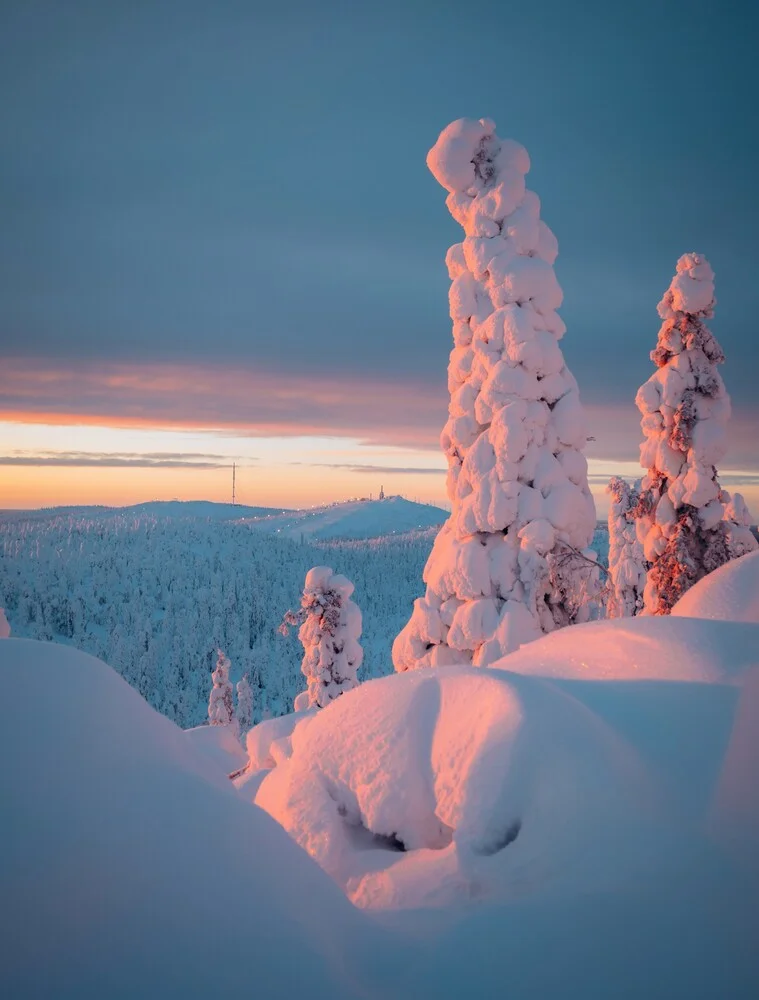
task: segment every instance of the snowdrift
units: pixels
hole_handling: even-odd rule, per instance
[[[642,617],[593,622],[559,630],[524,646],[494,663],[493,667],[517,673],[551,678],[585,681],[684,681],[710,683],[738,681],[745,670],[759,661],[759,626],[747,623],[718,622],[665,616]]]
[[[147,706],[140,696],[100,661],[67,647],[9,638],[0,644],[0,674],[5,689],[30,710],[7,713],[1,729],[3,826],[0,877],[2,959],[0,984],[7,997],[229,997],[252,991],[265,997],[356,996],[351,957],[362,953],[360,922],[340,891],[268,816],[241,801],[228,779],[192,745],[197,742]]]
[[[184,731],[185,739],[190,742],[194,752],[201,755],[211,764],[218,776],[226,776],[246,765],[248,758],[242,747],[234,725],[203,725]]]
[[[0,643],[0,673],[17,706],[34,710],[7,712],[1,729],[3,845],[0,860],[0,991],[11,998],[153,997],[364,997],[379,998],[537,996],[712,998],[753,998],[759,978],[756,767],[759,702],[755,670],[739,684],[546,680],[469,668],[421,671],[365,684],[325,709],[299,719],[273,720],[247,742],[268,771],[266,795],[308,835],[313,852],[330,858],[338,838],[345,847],[339,875],[361,906],[429,908],[361,913],[268,816],[241,799],[210,750],[157,714],[104,664],[71,648],[11,638]],[[661,769],[681,786],[711,788],[687,824],[672,825],[649,786],[659,769],[641,737],[658,733]],[[559,687],[582,691],[623,691],[617,727],[600,719]],[[700,716],[679,711],[685,691],[702,695]],[[702,756],[679,756],[687,741],[702,744]],[[638,715],[628,709],[632,693],[648,695]],[[702,834],[704,816],[713,844]],[[250,798],[253,781],[240,790]]]
[[[676,603],[671,612],[674,616],[759,623],[759,550],[731,561],[705,577],[695,585]],[[759,662],[759,647],[755,655]]]
[[[649,796],[643,772],[633,752],[608,727],[575,701],[541,681],[464,667],[417,671],[366,683],[293,729],[289,759],[281,761],[262,783],[255,799],[330,873],[358,906],[386,908],[448,905],[463,900],[520,896],[548,884],[599,887],[628,874],[644,829]]]

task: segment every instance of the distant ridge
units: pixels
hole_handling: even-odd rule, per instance
[[[252,528],[295,539],[304,538],[312,540],[347,539],[360,540],[438,527],[449,517],[446,511],[433,505],[416,503],[399,496],[393,496],[380,500],[349,500],[300,510],[250,506],[201,500],[187,501],[150,501],[123,507],[92,505],[51,507],[34,510],[0,510],[0,518],[35,521],[60,517],[107,519],[123,516],[189,519],[223,522],[243,521]]]

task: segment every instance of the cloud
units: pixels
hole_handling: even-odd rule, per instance
[[[209,430],[252,436],[326,436],[349,437],[367,443],[437,450],[440,430],[444,422],[447,397],[443,384],[439,388],[411,379],[371,379],[335,373],[328,376],[281,373],[255,368],[202,365],[157,365],[40,363],[30,359],[6,359],[0,371],[0,420],[57,424]]]
[[[395,475],[446,475],[446,469],[442,468],[416,467],[391,467],[379,465],[346,463],[290,463],[294,465],[307,464],[311,467],[338,469],[359,473],[383,473]]]
[[[9,455],[0,455],[0,466],[31,466],[40,467],[57,466],[80,467],[102,467],[119,468],[123,467],[146,468],[177,468],[210,469],[230,467],[233,460],[227,456],[196,453],[102,453],[76,452],[41,452],[29,453],[17,452]],[[252,460],[245,460],[247,464]]]
[[[7,358],[0,365],[0,420],[31,423],[224,432],[228,436],[269,437],[341,437],[372,445],[411,448],[439,453],[439,434],[445,422],[448,396],[440,371],[440,384],[430,383],[428,372],[402,373],[391,379],[381,375],[359,377],[338,371],[310,375],[242,365],[83,363]],[[632,400],[620,402],[585,398],[588,432],[591,437],[586,453],[588,458],[609,463],[638,462],[641,418]],[[730,448],[723,468],[759,470],[754,411],[736,406],[727,432]],[[434,470],[415,468],[408,473],[434,474]],[[386,470],[402,475],[403,467]],[[364,471],[382,471],[367,465]],[[348,466],[360,471],[358,463]]]

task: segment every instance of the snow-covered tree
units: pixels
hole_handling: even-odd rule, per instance
[[[611,618],[636,616],[643,609],[643,593],[646,581],[646,567],[642,544],[637,540],[635,515],[639,501],[639,491],[618,477],[612,477],[606,489],[611,496],[608,519],[609,539],[609,596],[607,604],[607,616]]]
[[[252,722],[253,694],[252,689],[246,673],[236,685],[237,697],[237,706],[236,715],[241,733],[245,733],[250,729]]]
[[[566,365],[558,342],[566,329],[556,311],[563,297],[552,267],[559,250],[555,236],[540,218],[540,199],[524,187],[530,158],[521,144],[498,138],[493,121],[460,119],[446,128],[427,157],[428,168],[449,194],[445,204],[464,229],[465,239],[451,247],[446,258],[451,284],[449,296],[454,345],[448,367],[449,417],[440,439],[449,465],[447,488],[452,514],[438,535],[424,574],[427,594],[416,601],[411,619],[394,642],[393,661],[397,671],[460,661],[483,666],[545,632],[589,617],[588,590],[598,577],[589,547],[596,521],[583,450],[587,435],[577,384]]]
[[[732,496],[724,490],[721,497],[723,503],[724,519],[727,533],[728,549],[731,559],[740,557],[759,548],[759,543],[751,530],[752,518],[742,495],[736,491]]]
[[[363,661],[363,652],[359,642],[362,625],[361,612],[350,598],[355,587],[346,577],[334,573],[330,567],[316,566],[307,572],[300,610],[286,613],[281,630],[286,634],[288,626],[299,625],[299,638],[304,648],[302,671],[307,681],[307,690],[296,697],[294,706],[296,711],[313,707],[323,707],[343,693],[357,686],[357,671]]]
[[[7,638],[10,636],[11,632],[10,626],[7,620],[4,609],[0,607],[0,638]]]
[[[690,252],[679,259],[675,275],[658,308],[662,323],[656,348],[650,355],[658,369],[639,390],[635,401],[642,415],[641,465],[649,471],[643,477],[637,531],[649,567],[644,596],[645,613],[667,615],[675,603],[695,582],[731,558],[716,465],[726,450],[725,427],[730,415],[730,401],[717,366],[724,361],[723,351],[704,321],[714,315],[714,274],[705,256]]]
[[[208,709],[209,724],[214,725],[230,725],[235,718],[234,711],[232,686],[229,680],[230,661],[221,649],[219,649],[216,667],[212,674],[213,685],[210,695]]]

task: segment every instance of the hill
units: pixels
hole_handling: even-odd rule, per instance
[[[302,537],[310,540],[347,539],[370,539],[440,526],[448,518],[448,512],[435,506],[413,502],[400,496],[393,496],[382,500],[351,500],[303,510],[286,511],[257,518],[253,526],[284,536],[298,539]]]

